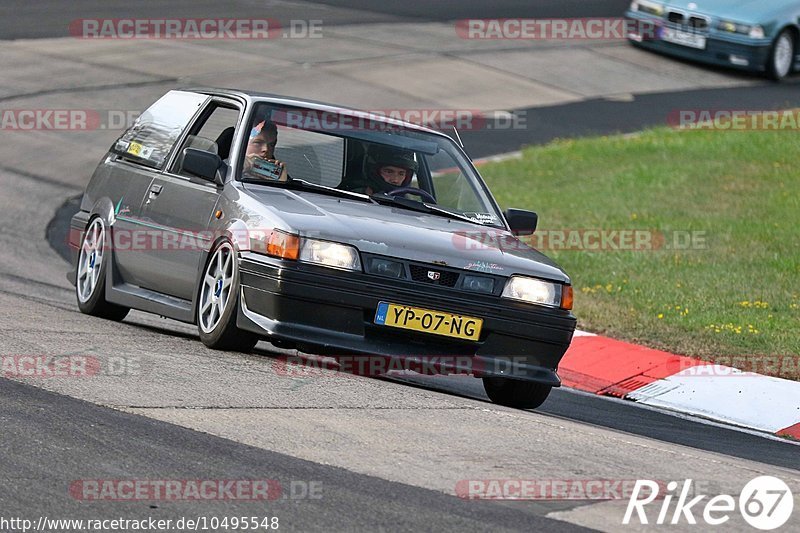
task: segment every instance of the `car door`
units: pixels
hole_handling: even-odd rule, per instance
[[[196,290],[197,273],[214,239],[208,229],[222,189],[216,184],[189,174],[182,169],[183,150],[190,147],[215,153],[223,160],[227,160],[235,129],[242,118],[243,108],[238,102],[221,98],[212,98],[198,116],[172,157],[165,171],[156,176],[149,189],[142,207],[142,219],[147,222],[158,237],[152,240],[153,245],[146,250],[147,266],[147,288],[183,300],[191,300]]]
[[[177,141],[208,99],[207,95],[183,91],[170,91],[145,110],[131,127],[112,146],[108,162],[109,175],[106,190],[110,191],[110,199],[114,206],[115,220],[112,229],[114,263],[118,277],[115,281],[140,286],[146,285],[147,259],[142,251],[147,247],[149,227],[141,221],[141,212],[154,179],[166,165],[168,157]]]

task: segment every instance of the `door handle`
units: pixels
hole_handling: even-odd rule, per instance
[[[147,200],[146,199],[145,205],[149,205],[153,199],[155,199],[161,192],[163,187],[159,184],[152,184],[150,188]]]

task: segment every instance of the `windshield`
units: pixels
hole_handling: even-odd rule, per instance
[[[502,219],[480,178],[452,140],[446,137],[385,123],[374,115],[365,114],[354,116],[263,103],[256,106],[250,120],[247,142],[239,159],[237,175],[246,181],[273,182],[300,180],[313,184],[366,195],[388,195],[420,202],[439,208],[433,213],[444,211],[464,217],[474,222],[502,227]]]

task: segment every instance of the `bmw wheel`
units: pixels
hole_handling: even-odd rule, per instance
[[[239,330],[236,326],[236,314],[238,306],[239,282],[238,263],[235,250],[230,242],[224,240],[214,250],[210,256],[200,283],[196,317],[201,341],[208,347],[214,349],[249,352],[260,339],[255,334]]]
[[[767,72],[770,78],[777,81],[782,80],[790,73],[794,63],[795,58],[796,38],[794,34],[791,30],[784,30],[777,38],[773,45],[767,67]]]
[[[509,407],[534,409],[542,405],[548,396],[553,387],[534,382],[498,377],[487,377],[482,377],[486,395],[495,403]]]
[[[109,303],[105,298],[105,284],[109,260],[106,253],[107,247],[107,229],[102,217],[94,217],[88,226],[81,243],[77,267],[76,292],[78,307],[82,313],[117,321],[122,320],[129,312],[128,308]]]

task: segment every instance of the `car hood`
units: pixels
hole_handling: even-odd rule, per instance
[[[725,19],[729,18],[736,21],[757,23],[766,22],[771,14],[797,3],[797,0],[770,0],[766,2],[762,0],[672,0],[664,3],[668,6]]]
[[[506,230],[473,224],[441,216],[428,214],[397,207],[371,204],[361,201],[308,192],[296,192],[278,188],[247,185],[246,189],[267,213],[262,214],[286,230],[308,237],[334,241],[354,245],[362,252],[396,257],[408,260],[506,276],[523,274],[570,284],[569,277],[556,263],[540,252],[524,244]]]

